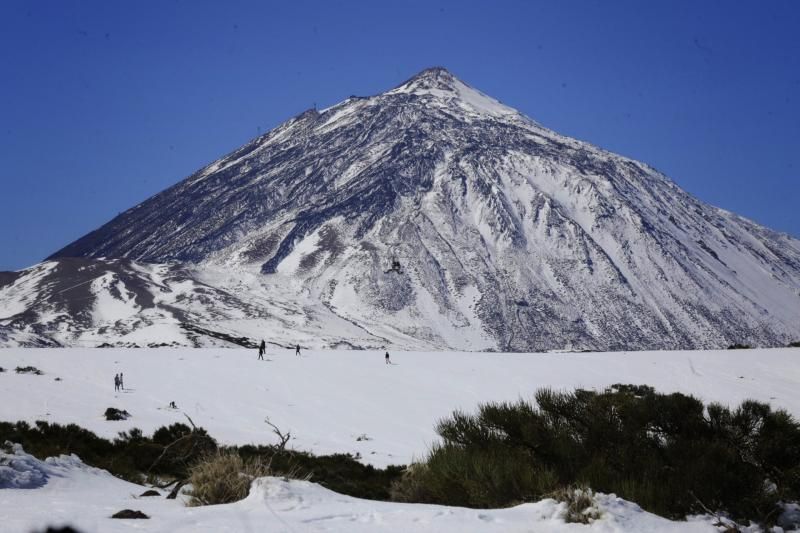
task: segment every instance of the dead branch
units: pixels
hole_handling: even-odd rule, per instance
[[[209,440],[213,443],[213,439],[207,435],[200,432],[191,419],[185,412],[184,414],[192,426],[192,431],[179,437],[175,440],[164,447],[161,453],[154,461],[147,470],[146,473],[149,474],[152,470],[167,454],[173,447],[186,441],[191,439],[191,448],[183,454],[183,460],[193,455],[200,444],[201,441]]]
[[[176,499],[177,496],[181,488],[188,483],[188,479],[187,479],[179,481],[176,485],[172,490],[167,496],[166,499]]]
[[[194,431],[197,431],[197,428],[190,417],[184,411],[183,413],[184,415],[187,419],[192,427]]]
[[[273,433],[277,435],[280,441],[276,447],[277,451],[284,451],[287,443],[291,438],[291,433],[289,432],[284,433],[274,424],[268,419],[270,418],[265,418],[265,423],[269,425],[273,429]]]

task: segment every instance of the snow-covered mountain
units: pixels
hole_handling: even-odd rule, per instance
[[[718,347],[737,342],[772,346],[800,336],[800,241],[695,199],[653,168],[553,132],[462,82],[442,68],[427,69],[391,91],[372,97],[352,97],[331,108],[303,113],[126,212],[54,254],[47,263],[0,278],[0,342],[16,343],[23,334],[65,345],[120,342],[197,344],[223,342],[219,338],[176,327],[185,323],[208,331],[324,346],[338,345],[501,350],[683,348]],[[65,276],[83,288],[60,292]]]

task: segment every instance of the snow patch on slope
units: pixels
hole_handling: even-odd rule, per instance
[[[28,269],[23,270],[23,276],[16,280],[11,285],[0,288],[0,320],[9,318],[23,312],[36,300],[39,295],[38,285],[42,280],[48,276],[57,265],[56,261],[48,261],[36,265]]]
[[[94,320],[99,323],[108,322],[115,322],[128,319],[137,314],[140,308],[136,303],[134,294],[128,291],[125,285],[114,273],[109,272],[92,281],[91,288],[96,296],[94,310]]]

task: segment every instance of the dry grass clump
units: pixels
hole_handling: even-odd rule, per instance
[[[551,495],[554,500],[561,502],[566,503],[566,507],[564,517],[565,522],[570,523],[576,523],[589,524],[601,517],[601,512],[597,507],[594,500],[594,493],[591,488],[584,486],[567,486],[556,491]]]
[[[270,475],[270,464],[259,457],[250,458],[245,462],[236,451],[228,451],[220,450],[205,457],[189,468],[189,482],[191,486],[189,506],[197,506],[230,503],[244,499],[248,494],[252,481],[257,478]]]
[[[391,501],[412,503],[424,501],[426,495],[425,478],[427,468],[427,464],[415,462],[406,467],[401,477],[395,480],[391,485],[389,495]]]

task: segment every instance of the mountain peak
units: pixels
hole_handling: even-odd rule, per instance
[[[445,68],[436,66],[428,68],[420,72],[399,86],[385,94],[391,95],[400,94],[412,94],[418,96],[428,96],[443,102],[453,102],[470,112],[485,116],[500,117],[518,117],[518,112],[463,82]]]
[[[411,80],[424,81],[431,83],[452,83],[456,78],[451,72],[444,67],[438,66],[432,66],[421,71],[411,78]]]
[[[459,80],[444,67],[434,66],[423,70],[397,87],[394,91],[411,92],[438,90],[450,92],[455,92]]]

